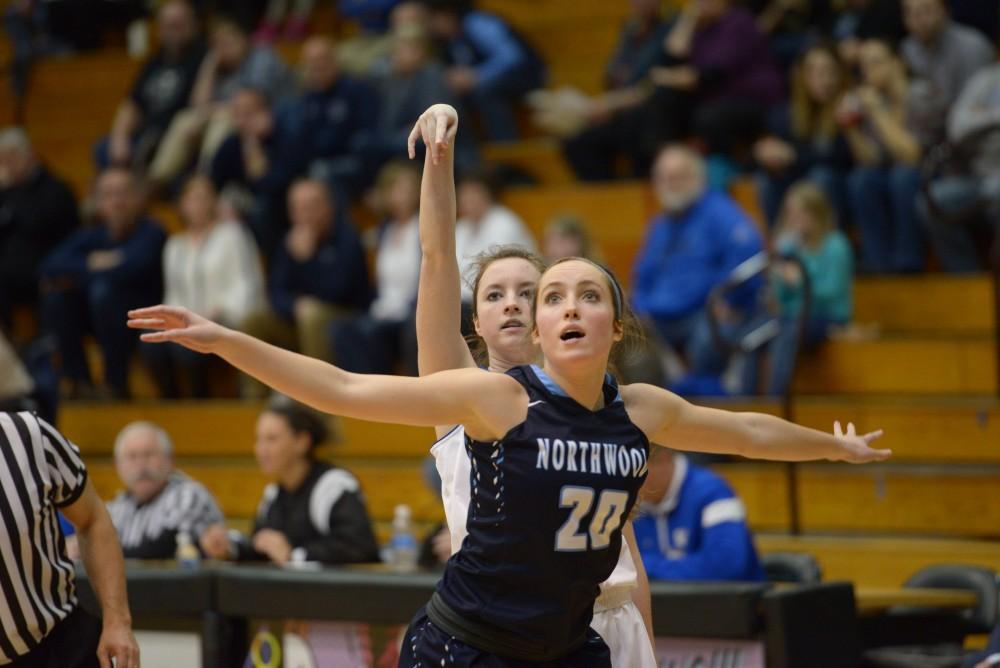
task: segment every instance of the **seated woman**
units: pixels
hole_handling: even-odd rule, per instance
[[[378,241],[374,265],[378,294],[366,313],[356,317],[335,320],[330,327],[331,345],[336,360],[345,370],[361,373],[391,373],[399,367],[408,375],[416,375],[416,340],[414,319],[421,254],[417,218],[420,194],[420,171],[409,164],[400,161],[389,163],[380,171],[375,188],[376,207],[385,217],[378,230]]]
[[[220,219],[215,187],[207,176],[193,176],[184,184],[179,201],[179,208],[186,230],[169,238],[163,252],[165,302],[185,307],[234,326],[240,323],[263,303],[263,274],[259,259],[259,252],[251,234],[245,226],[232,219]],[[210,359],[176,345],[158,346],[143,344],[140,349],[163,398],[178,398],[181,393],[177,381],[178,373],[183,376],[194,397],[200,398],[209,396],[207,369]]]
[[[777,227],[774,246],[776,254],[785,260],[778,262],[771,280],[778,311],[779,332],[767,347],[771,366],[763,392],[770,395],[782,395],[791,383],[799,348],[814,348],[826,340],[833,329],[847,324],[852,316],[853,255],[849,241],[837,228],[831,204],[818,186],[804,181],[793,186],[786,196]],[[800,259],[810,282],[811,302],[801,339],[797,330],[798,318],[803,302],[803,278],[800,266],[788,259],[792,257]],[[757,355],[751,355],[746,364],[745,391],[753,395],[757,389]]]
[[[821,186],[835,207],[841,224],[848,221],[846,178],[851,166],[852,156],[843,130],[837,125],[836,110],[847,89],[847,76],[834,50],[830,46],[818,45],[807,50],[793,69],[791,80],[791,98],[788,105],[772,113],[770,132],[754,144],[754,155],[758,170],[758,185],[761,202],[769,225],[775,224],[786,191],[797,179],[808,178]]]
[[[371,523],[357,479],[348,472],[315,458],[315,451],[327,438],[328,430],[323,418],[313,411],[284,397],[278,397],[271,401],[257,420],[255,452],[261,471],[275,481],[266,487],[259,504],[252,535],[248,538],[235,531],[228,532],[222,524],[212,525],[201,534],[200,543],[205,556],[216,559],[269,560],[277,564],[312,561],[327,564],[357,563],[378,561],[378,550]]]

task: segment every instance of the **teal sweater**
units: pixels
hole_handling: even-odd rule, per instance
[[[841,232],[834,230],[826,236],[819,248],[813,250],[800,247],[794,253],[801,259],[811,280],[812,294],[811,316],[839,323],[846,323],[850,321],[853,309],[852,281],[853,275],[853,254],[849,242]],[[786,282],[776,275],[773,280],[780,314],[785,317],[795,317],[801,308],[802,297],[799,285]]]

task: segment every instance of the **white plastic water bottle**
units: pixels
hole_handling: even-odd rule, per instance
[[[176,539],[176,552],[175,554],[178,566],[183,569],[197,569],[200,564],[200,554],[197,547],[193,543],[190,533],[183,530],[177,532]]]
[[[390,563],[393,569],[400,572],[415,571],[417,563],[417,541],[412,529],[411,514],[410,508],[404,504],[396,505],[394,512],[393,532],[390,544],[391,550],[391,559]]]

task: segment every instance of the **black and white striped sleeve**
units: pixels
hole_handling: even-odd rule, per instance
[[[87,472],[78,448],[64,437],[51,425],[39,418],[37,422],[41,430],[42,445],[46,463],[52,483],[53,502],[58,507],[65,507],[76,501],[84,491],[87,479]]]

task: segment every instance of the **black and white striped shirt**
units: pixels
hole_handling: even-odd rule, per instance
[[[32,651],[57,623],[67,617],[77,605],[73,565],[66,555],[65,544],[58,521],[57,508],[67,506],[79,498],[86,486],[87,474],[78,449],[47,423],[30,412],[0,413],[0,560],[0,665],[12,662],[17,657]]]
[[[179,531],[188,532],[196,545],[202,532],[210,525],[224,522],[223,516],[215,499],[203,485],[179,471],[174,471],[170,476],[164,489],[152,499],[140,505],[130,493],[122,491],[107,506],[110,517],[118,533],[125,558],[138,559],[171,559],[176,553],[176,536]]]

